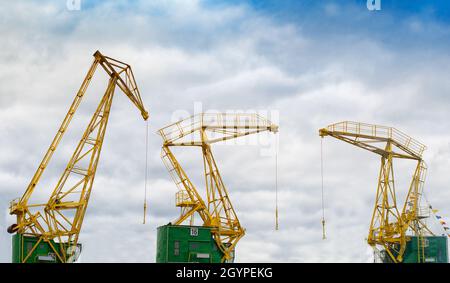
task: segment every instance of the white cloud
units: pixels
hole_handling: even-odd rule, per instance
[[[276,22],[244,5],[236,6],[207,7],[200,1],[144,1],[133,3],[130,9],[122,9],[123,2],[110,2],[72,12],[53,2],[26,3],[18,1],[0,9],[0,34],[8,40],[0,51],[0,61],[5,62],[0,69],[0,129],[4,133],[0,138],[0,189],[1,209],[5,211],[9,200],[23,192],[67,110],[92,60],[91,55],[97,48],[107,55],[131,64],[144,101],[150,111],[149,225],[141,225],[144,176],[144,125],[138,112],[120,92],[116,94],[95,183],[81,238],[84,245],[82,262],[154,261],[156,226],[167,223],[177,217],[178,209],[174,207],[175,188],[159,157],[160,137],[153,132],[170,123],[173,111],[184,109],[192,113],[195,101],[201,101],[205,109],[274,109],[280,112],[279,188],[280,230],[274,232],[274,158],[262,156],[256,146],[215,146],[213,150],[235,208],[248,233],[238,245],[238,261],[300,261],[304,262],[365,261],[369,258],[365,241],[374,197],[379,157],[327,138],[324,142],[327,240],[321,240],[320,169],[320,141],[317,129],[330,123],[347,119],[395,126],[431,146],[426,154],[431,173],[427,185],[429,200],[446,215],[450,215],[444,204],[450,195],[446,187],[449,181],[445,172],[450,148],[445,130],[448,126],[448,69],[450,58],[430,43],[427,55],[407,46],[391,46],[371,37],[371,33],[317,35],[305,34],[302,25]],[[105,81],[96,80],[81,107],[79,112],[43,180],[36,197],[45,199],[65,164],[103,90]],[[201,186],[199,152],[189,151],[176,155]],[[0,222],[0,251],[9,251],[9,235],[5,234],[6,219]],[[9,262],[9,252],[0,252],[0,260]],[[398,175],[410,176],[412,172],[399,170]],[[346,17],[344,6],[336,16]]]

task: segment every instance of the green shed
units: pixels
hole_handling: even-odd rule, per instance
[[[12,237],[12,263],[22,263],[22,261],[26,259],[25,263],[60,263],[58,257],[56,256],[49,243],[44,241],[41,241],[31,254],[32,255],[28,256],[29,252],[33,249],[37,242],[38,242],[39,238],[32,236],[28,235],[24,235],[16,233]],[[59,244],[52,240],[50,241],[55,248],[59,248]],[[77,247],[81,252],[81,244],[78,244]]]
[[[447,236],[430,236],[422,237],[423,241],[423,249],[418,237],[412,235],[407,243],[405,251],[403,258],[403,263],[448,263]],[[383,260],[384,263],[388,263],[392,262],[389,256],[384,251]]]
[[[223,254],[218,247],[212,236],[211,227],[196,226],[174,225],[168,224],[157,228],[157,244],[156,263],[185,262],[210,263],[220,263],[223,256]]]

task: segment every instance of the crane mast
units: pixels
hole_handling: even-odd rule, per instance
[[[180,121],[159,130],[159,133],[163,139],[163,144],[161,154],[162,159],[179,190],[176,194],[176,206],[181,207],[181,214],[172,224],[177,225],[187,222],[192,226],[194,222],[194,214],[198,213],[205,227],[213,227],[212,234],[213,238],[223,255],[222,261],[230,261],[233,257],[233,252],[237,242],[245,235],[245,230],[241,225],[232,204],[211,150],[212,144],[266,131],[277,133],[278,127],[259,115],[255,114],[223,114],[202,113]],[[179,163],[172,152],[171,147],[184,147],[186,146],[200,147],[202,151],[206,194],[206,200],[204,200]]]
[[[94,55],[94,60],[61,125],[22,197],[17,200],[13,200],[10,205],[10,215],[16,215],[16,223],[8,227],[8,232],[35,238],[32,247],[26,251],[22,240],[19,248],[20,252],[18,262],[25,262],[29,261],[41,242],[47,243],[57,262],[74,262],[76,255],[80,231],[88,204],[99,160],[115,90],[117,86],[131,101],[139,110],[144,120],[148,120],[148,114],[144,106],[130,66],[122,62],[103,55],[97,50]],[[29,204],[29,200],[50,160],[60,142],[83,98],[99,64],[110,78],[105,92],[64,171],[58,181],[47,203],[39,204]]]
[[[357,122],[343,121],[318,130],[321,137],[330,136],[377,154],[381,156],[381,163],[380,167],[374,207],[367,240],[368,244],[373,247],[381,246],[393,262],[402,262],[408,238],[411,234],[420,238],[427,234],[433,235],[422,220],[420,212],[420,199],[422,195],[427,166],[421,156],[427,147],[416,140],[394,128]],[[394,173],[394,159],[407,159],[416,162],[416,167],[402,208],[399,207],[396,192]]]

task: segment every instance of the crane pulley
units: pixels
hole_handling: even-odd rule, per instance
[[[381,163],[374,207],[367,242],[373,247],[382,246],[393,262],[402,262],[409,234],[420,238],[427,234],[433,235],[423,221],[419,206],[424,184],[426,172],[426,165],[422,156],[426,146],[395,128],[363,123],[345,121],[330,125],[318,131],[321,137],[330,136],[348,143],[375,153],[381,156]],[[403,207],[399,207],[397,203],[393,163],[394,159],[408,159],[416,162],[416,166]]]
[[[131,67],[127,64],[103,55],[97,50],[94,55],[94,60],[71,106],[44,157],[22,197],[10,203],[10,215],[16,215],[16,223],[7,228],[9,233],[16,233],[21,236],[15,245],[18,252],[17,256],[14,260],[18,262],[28,262],[34,259],[41,243],[46,243],[50,255],[56,262],[71,262],[75,260],[79,235],[89,200],[110,113],[114,92],[117,87],[124,93],[139,110],[144,120],[147,120],[149,116],[143,104]],[[60,142],[83,98],[99,64],[110,78],[104,94],[65,169],[55,187],[47,203],[37,204],[29,204],[29,200],[50,160]],[[29,240],[29,247],[24,246],[24,240]],[[49,257],[42,255],[42,260]]]
[[[232,261],[234,249],[237,243],[245,235],[245,230],[241,225],[229,197],[211,150],[212,144],[266,131],[276,133],[279,127],[257,114],[224,114],[202,113],[180,121],[163,128],[158,131],[163,139],[161,155],[164,162],[179,190],[176,194],[176,205],[181,208],[181,215],[172,224],[179,225],[186,222],[193,226],[193,217],[196,212],[205,226],[215,228],[212,232],[213,237],[223,255],[222,261]],[[172,152],[171,148],[176,146],[192,146],[201,148],[203,157],[204,174],[206,189],[206,199],[203,199],[198,190],[191,181]]]

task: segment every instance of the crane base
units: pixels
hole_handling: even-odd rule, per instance
[[[38,237],[26,235],[18,234],[19,233],[12,235],[12,263],[62,263],[55,254],[51,246],[48,242],[42,241],[35,247],[37,242],[40,241]],[[59,248],[59,244],[50,239],[51,244],[57,249]],[[78,244],[78,249],[81,250],[81,244]],[[31,250],[34,248],[34,251]]]
[[[403,263],[448,263],[447,238],[446,236],[429,236],[423,237],[423,246],[419,241],[419,237],[413,236],[415,237],[410,237],[410,239],[407,243],[405,251],[403,257]],[[386,252],[382,250],[382,263],[390,263],[393,261]]]

